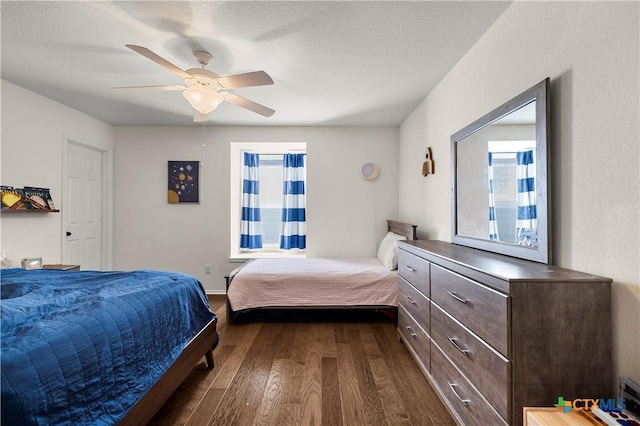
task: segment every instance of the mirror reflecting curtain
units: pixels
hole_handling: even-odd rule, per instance
[[[549,255],[549,242],[547,183],[548,104],[547,93],[548,79],[547,79],[466,127],[452,136],[452,242],[532,260],[548,263]]]

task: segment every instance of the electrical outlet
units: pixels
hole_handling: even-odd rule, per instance
[[[205,265],[205,274],[211,274],[211,265]]]

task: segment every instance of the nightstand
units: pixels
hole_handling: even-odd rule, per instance
[[[523,426],[586,426],[602,425],[606,424],[597,419],[590,411],[583,411],[572,410],[566,413],[555,407],[523,407]]]
[[[45,264],[44,266],[43,264],[43,269],[56,269],[68,271],[79,271],[80,269],[80,265],[73,265],[53,264]]]

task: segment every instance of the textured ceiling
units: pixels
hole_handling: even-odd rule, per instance
[[[214,56],[208,68],[222,76],[264,69],[273,79],[275,85],[237,89],[232,92],[277,110],[272,117],[266,118],[226,102],[209,115],[209,123],[224,125],[266,125],[289,126],[327,125],[366,126],[399,125],[406,117],[507,8],[511,2],[437,1],[288,1],[266,1],[142,2],[132,1],[98,2],[1,1],[1,76],[6,80],[115,125],[193,125],[192,108],[179,92],[118,93],[110,91],[110,86],[177,85],[184,83],[178,76],[125,47],[127,43],[144,46],[183,69],[198,67],[192,51],[207,50]]]

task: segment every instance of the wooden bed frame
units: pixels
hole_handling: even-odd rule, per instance
[[[136,404],[118,424],[125,426],[137,426],[147,424],[193,369],[196,364],[205,356],[208,368],[214,368],[213,351],[218,339],[217,328],[217,318],[214,318],[195,336],[191,340],[186,346],[173,364],[161,377],[158,381]]]
[[[294,306],[290,307],[287,306],[277,307],[253,308],[239,311],[234,311],[231,307],[228,297],[226,302],[227,312],[227,323],[231,324],[244,312],[254,311],[258,310],[263,311],[268,311],[290,309],[329,309],[325,306],[306,306],[303,308]],[[410,224],[393,220],[387,220],[387,230],[394,233],[405,236],[408,240],[417,240],[417,225]],[[388,306],[380,306],[369,305],[365,306],[347,306],[341,307],[333,305],[330,309],[368,309],[370,310],[395,308]],[[227,293],[235,274],[240,271],[244,264],[233,270],[228,276],[225,276]]]

